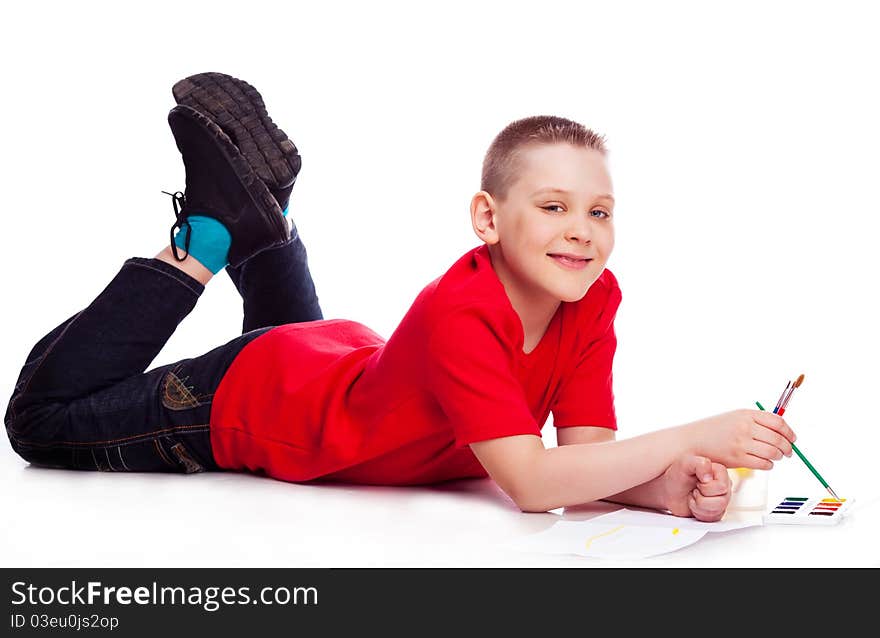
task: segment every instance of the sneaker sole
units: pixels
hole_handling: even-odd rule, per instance
[[[268,115],[262,96],[253,86],[244,81],[222,73],[209,72],[194,75],[179,81],[172,88],[172,94],[178,104],[189,106],[207,116],[224,130],[248,162],[258,177],[271,189],[283,189],[293,185],[301,166],[301,159],[296,146]]]
[[[246,190],[259,213],[270,228],[277,230],[279,244],[289,239],[289,226],[275,198],[230,137],[211,119],[196,109],[185,105],[178,105],[169,111],[168,120],[172,127],[174,118],[190,119],[209,132],[217,148],[233,171],[241,184]]]

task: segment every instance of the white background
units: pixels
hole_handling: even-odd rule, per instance
[[[608,264],[623,288],[614,379],[621,438],[738,408],[773,404],[788,379],[806,375],[785,417],[798,433],[800,447],[838,492],[872,504],[880,436],[874,403],[879,354],[875,245],[880,227],[877,21],[866,2],[685,3],[473,2],[436,5],[381,2],[268,3],[251,0],[245,3],[45,3],[4,9],[0,38],[3,72],[1,173],[4,206],[0,250],[4,297],[1,373],[4,411],[20,367],[35,341],[96,296],[128,256],[154,256],[165,244],[174,213],[164,190],[183,189],[183,167],[166,122],[173,82],[195,72],[220,71],[245,79],[260,89],[272,116],[299,147],[304,163],[292,198],[291,213],[305,241],[325,317],[356,319],[388,337],[421,288],[479,241],[470,228],[468,204],[478,187],[482,157],[496,133],[514,118],[551,113],[579,121],[607,136],[616,198],[617,247]],[[298,486],[250,476],[118,476],[30,469],[3,440],[0,461],[5,507],[0,565],[280,564],[291,565],[555,564],[551,561],[490,552],[486,543],[548,524],[557,515],[523,515],[489,482],[411,489]],[[226,276],[220,274],[153,364],[201,354],[240,332],[240,301]],[[676,552],[672,564],[743,564],[772,532],[755,528]],[[812,494],[823,490],[798,460],[784,460],[771,474],[771,486]],[[849,551],[852,564],[880,564],[876,548]],[[161,551],[142,552],[140,541],[173,534]],[[868,522],[848,521],[850,540],[868,536]],[[860,509],[862,520],[878,514],[876,504]],[[766,550],[760,562],[786,561]],[[361,528],[356,541],[347,532],[353,523]],[[572,557],[566,565],[597,564]],[[548,423],[545,443],[556,444]]]

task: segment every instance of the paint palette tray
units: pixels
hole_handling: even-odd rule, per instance
[[[763,524],[836,525],[844,518],[854,499],[845,499],[837,500],[832,498],[812,497],[786,497],[771,510],[763,514]]]

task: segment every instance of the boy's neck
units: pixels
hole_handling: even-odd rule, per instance
[[[528,305],[525,312],[519,310],[511,299],[511,303],[519,316],[523,327],[524,341],[523,349],[526,354],[530,353],[537,345],[541,341],[561,302],[556,301],[552,309],[541,309],[540,314],[535,307]]]
[[[506,268],[503,258],[494,256],[490,246],[490,262],[503,287],[512,306],[521,321],[524,338],[524,344],[523,349],[526,354],[532,351],[541,340],[560,305],[561,301],[550,296],[545,293],[530,293],[517,286],[513,277]]]

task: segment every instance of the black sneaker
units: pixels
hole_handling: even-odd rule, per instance
[[[232,141],[215,123],[198,111],[187,106],[176,106],[169,112],[168,121],[184,162],[186,173],[186,192],[174,194],[174,206],[177,219],[171,230],[171,245],[176,259],[182,260],[173,239],[175,228],[188,233],[190,228],[185,228],[189,215],[202,215],[215,218],[222,223],[232,236],[228,257],[229,265],[237,266],[261,251],[289,241],[289,226],[275,198]]]
[[[190,76],[179,81],[171,89],[177,104],[190,106],[212,119],[232,139],[257,175],[267,186],[283,210],[287,208],[293,186],[301,167],[301,158],[296,146],[269,116],[260,93],[252,86],[246,82],[222,73],[208,72]]]

